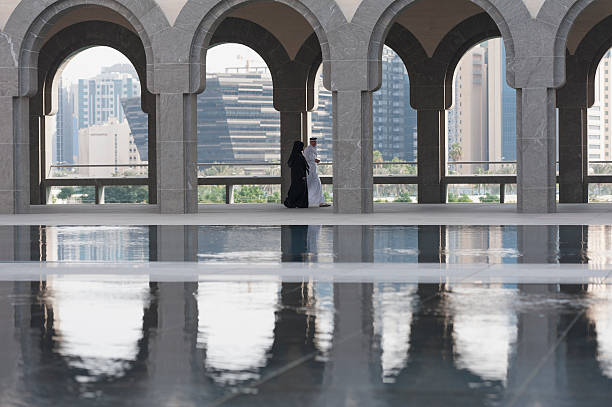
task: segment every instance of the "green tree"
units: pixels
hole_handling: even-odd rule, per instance
[[[492,195],[488,191],[484,197],[483,196],[479,197],[480,202],[483,203],[493,203],[498,202],[500,201],[500,197],[496,195]]]
[[[404,202],[411,203],[413,202],[412,198],[408,192],[403,192],[405,193],[401,193],[398,198],[393,201],[395,202]]]
[[[105,187],[104,196],[104,203],[144,203],[148,202],[148,186],[134,186],[130,185],[128,186],[113,186]]]
[[[451,161],[457,161],[461,160],[462,156],[462,147],[459,143],[455,142],[451,146],[449,150],[449,156],[451,159]]]
[[[449,193],[448,196],[448,202],[451,202],[456,203],[454,202],[463,203],[468,203],[472,202],[472,201],[467,194],[458,195],[453,193]]]

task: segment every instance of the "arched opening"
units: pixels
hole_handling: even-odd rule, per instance
[[[199,203],[280,203],[287,194],[290,181],[290,172],[287,162],[293,143],[298,140],[305,141],[331,130],[331,94],[315,96],[320,85],[316,73],[322,62],[322,54],[317,35],[302,11],[279,2],[263,1],[241,5],[226,11],[222,19],[205,17],[200,27],[211,25],[195,38],[191,57],[197,60],[206,54],[206,63],[193,64],[192,78],[202,78],[202,69],[206,66],[206,90],[198,99],[198,181],[200,188]],[[315,100],[324,105],[326,114],[309,114],[315,107]],[[218,143],[211,142],[216,136],[212,134],[213,129],[227,141]],[[322,145],[330,145],[331,137],[329,133]],[[219,102],[214,106],[210,105],[216,97]],[[219,143],[224,151],[220,154]],[[205,112],[206,102],[210,108]]]
[[[496,38],[479,43],[467,51],[458,62],[454,73],[452,95],[452,106],[447,111],[446,142],[448,159],[446,172],[448,176],[470,177],[481,176],[486,181],[494,180],[496,176],[516,176],[516,91],[508,85],[506,79],[505,48],[502,39]],[[516,203],[516,186],[483,182],[471,184],[449,184],[447,201],[479,203],[500,202],[502,195],[505,202]]]
[[[373,171],[374,177],[413,177],[417,175],[417,114],[410,104],[410,81],[406,67],[398,54],[389,47],[385,45],[382,56],[382,86],[373,94]],[[417,186],[413,184],[374,184],[374,202],[418,202]]]
[[[612,4],[605,1],[582,1],[575,4],[572,10],[561,24],[556,45],[556,52],[565,56],[565,84],[557,90],[558,126],[558,198],[560,203],[612,202],[612,173],[610,144],[610,103],[609,76],[612,59],[610,48],[612,44]]]
[[[383,44],[393,49],[405,64],[410,80],[410,104],[416,112],[416,173],[411,177],[398,177],[390,180],[400,184],[416,184],[418,203],[447,203],[447,194],[450,201],[458,201],[454,185],[470,185],[462,189],[474,189],[472,185],[488,184],[493,186],[479,189],[485,194],[474,194],[474,202],[505,202],[504,185],[516,183],[516,176],[503,171],[503,175],[495,174],[492,168],[496,161],[504,161],[500,166],[516,159],[516,137],[511,116],[515,115],[516,107],[513,112],[505,112],[501,107],[515,95],[507,87],[505,70],[506,50],[512,50],[512,46],[498,41],[490,50],[479,43],[488,39],[510,35],[506,27],[498,27],[497,22],[501,19],[494,7],[486,10],[471,1],[432,0],[428,1],[396,1],[380,18],[369,49],[370,58],[379,58],[385,55]],[[451,111],[448,118],[445,111],[451,107],[457,98],[454,77],[456,67],[461,64],[460,59],[466,53],[475,58],[473,47],[486,52],[480,55],[480,68],[488,69],[487,59],[490,53],[495,66],[490,68],[493,75],[491,85],[495,89],[489,89],[489,83],[480,86],[487,90],[480,101],[485,110],[479,118],[493,123],[480,126],[487,143],[474,144],[474,153],[469,155],[479,158],[480,164],[461,163],[467,166],[486,168],[478,173],[461,168],[469,174],[462,174],[457,171],[458,162],[463,141],[457,134],[461,131],[459,120]],[[379,65],[377,69],[373,69],[371,81],[376,84],[385,67]],[[403,127],[404,138],[410,136],[415,129]],[[443,9],[446,17],[441,19],[438,11]],[[486,102],[500,99],[496,106]],[[449,153],[455,159],[450,167]],[[381,181],[374,175],[374,183]],[[376,124],[374,124],[374,139],[376,136]]]
[[[236,44],[221,44],[210,49],[207,54],[207,85],[205,91],[198,95],[198,177],[210,179],[214,177],[240,177],[245,178],[267,176],[280,177],[280,114],[273,107],[273,82],[269,67],[259,54],[247,46]],[[200,203],[223,203],[227,200],[239,203],[260,203],[271,202],[280,203],[280,185],[248,185],[200,185],[198,194]]]
[[[612,110],[611,104],[610,79],[610,72],[612,60],[612,50],[608,50],[598,64],[594,77],[593,85],[593,105],[587,109],[587,120],[586,124],[587,134],[586,148],[588,168],[588,176],[612,176],[611,144],[610,137],[612,135],[610,122]],[[588,183],[588,202],[612,202],[612,183]]]
[[[147,184],[149,155],[148,118],[142,110],[141,85],[136,69],[125,55],[110,47],[92,47],[74,54],[64,63],[54,79],[53,87],[57,89],[57,100],[51,102],[57,106],[57,114],[46,119],[45,138],[41,151],[46,166],[45,179],[52,185],[57,179],[63,186],[47,186],[45,200],[49,204],[84,203],[145,203],[149,201],[149,192]],[[96,187],[95,180],[110,179],[109,185]],[[71,179],[76,181],[74,186],[67,186]],[[137,185],[129,185],[125,182],[135,182]]]
[[[157,203],[155,132],[155,98],[147,89],[148,48],[144,46],[142,37],[127,18],[114,11],[101,6],[93,6],[84,10],[78,7],[57,15],[47,16],[49,20],[43,31],[31,36],[25,46],[38,52],[25,54],[19,66],[25,70],[30,69],[39,75],[20,75],[20,87],[31,94],[29,98],[29,193],[31,206],[56,203]]]

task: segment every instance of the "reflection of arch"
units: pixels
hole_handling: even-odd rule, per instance
[[[237,2],[226,0],[218,3],[204,16],[196,28],[194,37],[189,50],[190,72],[189,76],[190,80],[190,91],[197,93],[203,91],[205,84],[205,69],[206,51],[211,46],[211,41],[217,30],[227,16],[233,11],[250,3],[248,1],[244,1]],[[309,24],[318,38],[324,56],[323,60],[330,61],[330,53],[326,34],[315,14],[298,0],[281,0],[273,3],[280,3],[299,13]],[[191,15],[187,18],[186,13],[193,13],[193,8],[198,7],[194,4],[195,0],[190,0],[183,9],[179,15],[176,25],[187,24],[182,20],[186,18],[192,19]]]
[[[197,344],[205,353],[204,368],[212,380],[220,385],[235,385],[260,378],[260,370],[266,367],[274,340],[275,311],[277,306],[280,288],[278,282],[265,282],[255,283],[233,282],[227,283],[203,282],[198,285],[197,299],[198,303],[198,333]],[[223,313],[215,312],[219,307],[223,309]]]
[[[108,46],[124,54],[136,69],[141,82],[141,109],[148,114],[149,186],[149,203],[156,203],[156,121],[155,96],[148,91],[147,72],[147,51],[139,36],[124,26],[115,23],[100,21],[88,21],[71,25],[54,34],[45,44],[40,51],[36,66],[38,77],[36,86],[37,92],[30,100],[30,115],[43,116],[51,114],[56,110],[54,104],[57,97],[57,76],[73,55],[84,49],[94,46]],[[46,176],[44,129],[44,123],[30,120],[30,161],[33,168],[41,168],[39,173],[32,171],[30,175],[30,198],[32,204],[46,204],[44,180]]]
[[[381,57],[383,46],[395,22],[402,13],[409,12],[409,7],[419,2],[418,0],[397,0],[389,5],[380,16],[374,27],[368,46],[368,59],[372,61],[379,61]],[[480,6],[487,15],[492,19],[503,39],[506,48],[507,60],[513,60],[514,56],[514,45],[509,27],[502,15],[492,3],[488,0],[470,0],[470,2]],[[380,67],[375,71],[370,71],[368,81],[371,89],[376,89],[380,81]],[[471,38],[462,38],[466,44],[471,42]],[[512,78],[511,69],[508,69],[508,78]],[[489,30],[488,26],[482,27],[485,32]],[[361,8],[357,12],[356,18],[358,18]],[[465,23],[471,19],[467,19],[463,22]],[[478,43],[472,43],[473,46]],[[507,68],[511,68],[510,64]]]
[[[86,387],[88,391],[103,391],[109,395],[119,397],[124,386],[117,387],[117,383],[139,383],[147,378],[147,362],[149,355],[149,342],[154,329],[157,328],[157,304],[156,287],[154,283],[148,283],[148,295],[144,296],[143,318],[137,322],[143,328],[140,337],[135,344],[136,350],[133,359],[123,364],[122,374],[114,376],[104,375],[95,376],[86,370],[71,363],[71,358],[58,352],[63,337],[55,325],[55,316],[52,291],[52,285],[45,282],[35,282],[17,283],[28,287],[30,300],[16,304],[16,315],[29,316],[29,318],[21,318],[15,322],[17,326],[21,325],[19,342],[22,348],[24,384],[32,392],[42,394],[51,394],[58,389],[62,389],[67,397],[81,396],[84,387],[73,385],[78,383]],[[86,383],[82,383],[84,378],[90,379]],[[95,314],[89,317],[95,320]]]

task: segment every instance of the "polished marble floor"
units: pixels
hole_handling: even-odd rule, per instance
[[[612,392],[612,226],[595,225],[485,226],[446,225],[408,226],[333,225],[249,226],[51,226],[0,226],[0,406],[489,406],[609,406]]]
[[[0,331],[2,347],[0,354],[0,405],[5,406],[392,406],[607,406],[612,396],[612,287],[601,284],[574,285],[343,283],[287,283],[276,280],[253,282],[155,282],[145,278],[119,278],[105,279],[58,275],[42,281],[0,283]]]

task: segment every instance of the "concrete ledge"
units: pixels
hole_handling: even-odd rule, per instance
[[[128,214],[159,214],[159,205],[145,204],[103,204],[99,205],[93,204],[63,204],[59,205],[29,205],[29,215],[40,214],[69,214],[73,215],[97,213]],[[8,215],[11,216],[29,216],[27,215]]]
[[[528,225],[612,225],[612,204],[558,204],[558,213],[548,214],[518,214],[514,204],[435,204],[429,205],[419,204],[394,203],[390,204],[375,204],[374,214],[334,214],[331,208],[288,209],[278,204],[232,204],[199,205],[199,214],[178,214],[174,215],[160,214],[158,205],[126,205],[118,204],[96,205],[78,205],[32,206],[30,214],[14,215],[0,215],[0,225],[202,225],[305,225],[309,224],[328,225]]]
[[[610,268],[576,264],[505,264],[501,265],[475,264],[468,265],[385,263],[252,263],[161,262],[141,263],[136,262],[118,263],[4,263],[0,269],[0,281],[38,281],[54,275],[71,275],[84,282],[111,279],[115,281],[128,281],[144,277],[157,282],[213,281],[230,282],[258,281],[301,282],[310,280],[323,282],[348,283],[380,282],[474,284],[610,284]]]

